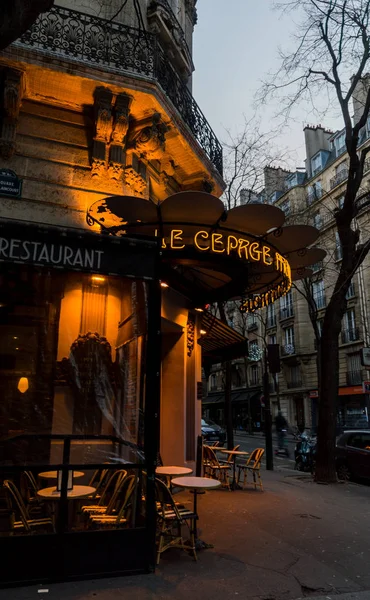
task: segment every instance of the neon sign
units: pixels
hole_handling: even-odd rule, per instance
[[[200,252],[205,253],[205,252],[236,257],[249,262],[261,263],[284,275],[284,281],[276,292],[271,297],[277,294],[283,295],[291,288],[291,270],[288,261],[277,251],[264,241],[258,241],[224,233],[216,232],[211,233],[204,230],[199,230],[191,237],[184,237],[184,231],[181,229],[172,229],[166,237],[162,239],[162,249],[180,250],[179,251],[190,245],[194,247]],[[288,287],[283,293],[281,286]],[[267,292],[264,297],[271,292]],[[158,235],[157,230],[154,234]]]

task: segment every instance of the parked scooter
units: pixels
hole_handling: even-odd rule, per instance
[[[305,432],[300,435],[295,448],[295,469],[301,471],[309,472],[313,473],[315,469],[316,457],[316,438],[310,436]]]

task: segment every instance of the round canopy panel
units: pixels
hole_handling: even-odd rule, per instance
[[[280,228],[283,224],[285,220],[284,212],[280,209],[274,206],[266,204],[255,204],[248,204],[236,207],[228,211],[226,221],[222,223],[222,227],[243,232],[248,232],[254,235],[263,235],[272,228]]]
[[[173,223],[177,223],[207,224],[210,226],[216,224],[224,212],[224,205],[220,199],[208,193],[195,191],[185,191],[170,196],[159,205],[162,222]]]
[[[326,254],[325,250],[318,248],[311,248],[306,250],[295,252],[290,253],[287,257],[289,263],[292,269],[296,269],[302,267],[306,267],[312,265],[321,261],[325,258]]]
[[[303,268],[301,269],[292,270],[292,281],[298,281],[305,278],[309,278],[312,276],[313,272],[311,269]]]
[[[285,227],[269,234],[265,240],[275,246],[280,253],[285,255],[292,252],[305,248],[315,243],[319,236],[319,232],[315,227],[307,225],[294,225]]]
[[[106,228],[129,224],[151,223],[155,224],[158,218],[156,206],[150,201],[133,196],[112,196],[95,202],[89,209],[87,215],[95,221],[99,223]]]

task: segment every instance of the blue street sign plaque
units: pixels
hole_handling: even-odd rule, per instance
[[[17,197],[21,197],[22,180],[18,178],[15,172],[9,169],[0,169],[0,196]]]

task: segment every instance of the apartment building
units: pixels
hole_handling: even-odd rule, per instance
[[[286,215],[288,224],[311,224],[320,230],[320,237],[316,244],[327,251],[326,259],[312,268],[311,290],[317,309],[317,326],[320,333],[327,303],[330,299],[342,256],[341,248],[334,220],[335,210],[342,206],[348,173],[348,157],[345,145],[345,130],[331,132],[320,125],[316,126],[307,125],[304,129],[306,156],[305,167],[292,172],[279,168],[265,167],[265,189],[257,200],[278,206]],[[258,415],[260,410],[262,389],[262,360],[258,360],[257,346],[262,351],[266,344],[279,344],[281,372],[277,375],[278,395],[275,384],[271,378],[270,387],[273,415],[277,412],[279,403],[290,424],[301,428],[315,426],[317,422],[318,390],[317,375],[317,341],[310,318],[303,283],[296,283],[288,294],[258,313],[245,316],[234,316],[234,324],[238,329],[246,323],[250,348],[253,352],[246,364],[246,372],[239,376],[244,392],[243,409],[234,407],[234,415],[252,413]],[[354,277],[347,294],[347,309],[343,318],[340,339],[340,355],[337,415],[338,425],[357,426],[366,422],[369,407],[367,397],[363,392],[363,382],[369,380],[370,374],[361,364],[361,349],[369,347],[370,257],[367,257]],[[370,223],[370,210],[365,206],[356,219],[363,239],[367,239]],[[358,118],[363,101],[364,88],[359,88],[353,101],[354,119]],[[366,162],[361,194],[370,191],[370,158]],[[359,149],[370,143],[370,117],[360,136]],[[209,402],[206,406],[211,414],[212,385],[209,385]],[[238,379],[233,379],[233,394],[240,390]],[[252,396],[256,388],[259,392],[258,396]],[[248,406],[248,397],[252,404],[252,410]],[[222,381],[213,375],[213,381]],[[237,370],[244,369],[243,365],[239,365]]]

